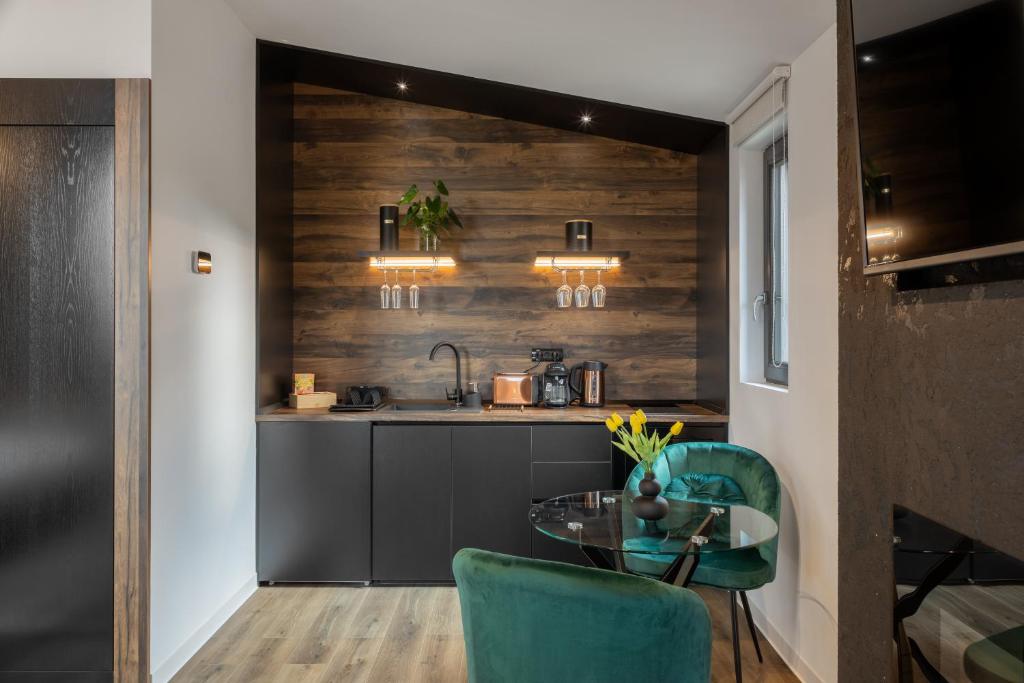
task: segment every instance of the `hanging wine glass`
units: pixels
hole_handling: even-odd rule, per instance
[[[585,284],[584,277],[584,271],[580,269],[580,283],[575,290],[575,305],[579,308],[583,308],[588,307],[590,300],[590,288]]]
[[[396,280],[391,289],[391,305],[392,309],[401,309],[402,289],[398,281],[398,271],[396,271],[395,276]]]
[[[390,287],[388,284],[388,275],[386,270],[384,270],[384,283],[380,289],[380,305],[381,309],[388,309],[390,306]]]
[[[597,283],[592,290],[592,303],[594,308],[602,308],[605,306],[606,296],[606,287],[601,282],[601,277],[602,271],[598,270],[597,273]]]
[[[409,307],[412,309],[419,309],[419,303],[420,289],[416,283],[415,279],[416,275],[416,270],[412,270],[412,282],[409,288]]]
[[[567,308],[571,307],[572,303],[573,290],[567,283],[567,273],[562,271],[562,285],[557,289],[556,296],[557,308]]]

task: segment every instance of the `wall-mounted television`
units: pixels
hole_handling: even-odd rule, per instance
[[[981,259],[1024,252],[1024,0],[852,0],[863,221],[864,273],[873,274]]]

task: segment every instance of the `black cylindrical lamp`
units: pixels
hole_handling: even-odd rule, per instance
[[[593,229],[593,222],[586,219],[575,219],[566,222],[565,226],[566,240],[566,249],[570,251],[589,251],[592,249]]]
[[[398,230],[399,206],[396,204],[386,204],[379,207],[380,223],[380,251],[397,251],[399,248],[399,234]]]

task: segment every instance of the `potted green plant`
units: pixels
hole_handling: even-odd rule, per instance
[[[420,191],[416,184],[411,185],[399,200],[399,204],[408,206],[402,225],[418,231],[417,248],[436,252],[440,233],[449,234],[453,227],[463,228],[462,222],[454,210],[449,206],[448,199],[449,192],[444,182],[438,178],[433,184],[437,194],[430,195],[424,193],[423,198],[417,199]]]
[[[640,495],[632,500],[632,510],[634,515],[641,519],[653,521],[661,519],[667,515],[669,510],[668,502],[660,495],[661,486],[654,477],[653,466],[672,437],[680,434],[684,426],[682,422],[675,422],[664,437],[660,437],[657,431],[647,434],[647,418],[644,412],[639,409],[629,417],[630,429],[626,430],[622,417],[615,413],[605,420],[606,428],[620,439],[611,443],[644,468],[644,476],[638,486]]]

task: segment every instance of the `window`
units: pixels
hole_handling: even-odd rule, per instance
[[[764,150],[764,176],[765,196],[764,219],[764,289],[760,298],[764,311],[764,373],[766,381],[775,384],[788,385],[788,296],[789,289],[788,243],[788,138],[783,134]]]

